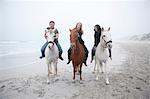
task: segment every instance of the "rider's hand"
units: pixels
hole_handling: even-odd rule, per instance
[[[47,38],[47,31],[45,29],[45,32],[44,37]]]

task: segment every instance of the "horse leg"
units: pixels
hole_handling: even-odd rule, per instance
[[[48,68],[49,72],[49,75],[52,74],[52,63],[50,61],[49,66],[49,70]]]
[[[95,74],[96,70],[96,60],[95,58],[95,63],[93,72],[91,73]]]
[[[55,75],[57,75],[57,61],[55,61],[54,64],[55,71]]]
[[[50,68],[50,64],[51,63],[47,62],[48,70],[47,82],[49,84],[50,83],[49,78],[50,73],[49,68]]]
[[[80,80],[82,80],[82,64],[80,64],[80,71],[79,69],[80,75]]]
[[[107,65],[108,67],[107,63],[108,65],[108,61],[106,61],[105,66],[105,73],[106,85],[109,85],[109,81],[107,71]]]
[[[75,80],[75,72],[76,74],[75,66],[73,66],[73,80]]]
[[[76,75],[80,75],[80,67],[76,67],[75,71]]]
[[[101,61],[100,63],[101,73],[104,73],[103,63]]]
[[[100,63],[97,59],[96,63],[97,67],[96,80],[100,79],[99,78],[100,67]]]

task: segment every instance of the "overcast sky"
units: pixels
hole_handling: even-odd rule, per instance
[[[60,42],[64,42],[64,45],[69,39],[69,28],[73,28],[78,21],[82,22],[83,26],[84,33],[83,37],[86,43],[92,42],[93,44],[93,38],[94,33],[93,28],[95,24],[98,24],[103,27],[108,28],[110,25],[112,38],[115,39],[121,37],[128,36],[136,34],[150,33],[150,1],[148,0],[0,0],[0,40],[11,40],[34,41],[44,41],[43,34],[44,31],[46,27],[47,27],[50,20],[54,20],[56,22],[56,26],[58,29],[60,33]]]

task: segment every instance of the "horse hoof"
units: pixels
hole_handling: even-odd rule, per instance
[[[48,78],[47,80],[47,84],[50,84],[50,82]]]
[[[72,83],[75,83],[75,80],[72,80]]]
[[[110,84],[109,81],[106,81],[106,85],[109,85]]]
[[[81,84],[83,84],[83,81],[81,80],[78,82]]]
[[[96,80],[98,80],[98,77],[96,77]]]
[[[47,84],[50,84],[50,81],[47,81]]]

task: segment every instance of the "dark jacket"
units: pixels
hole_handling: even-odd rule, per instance
[[[84,45],[84,42],[82,38],[82,33],[80,32],[78,32],[78,39],[81,44]]]
[[[95,32],[94,37],[94,46],[96,46],[97,47],[100,41],[101,33],[97,32]]]

